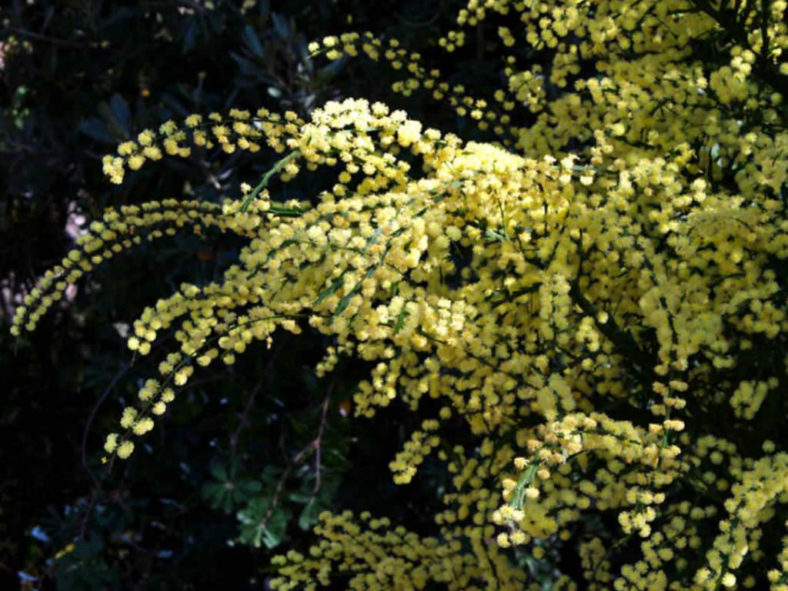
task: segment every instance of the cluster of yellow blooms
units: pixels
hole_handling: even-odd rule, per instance
[[[486,99],[472,97],[422,65],[422,56],[366,33],[329,37],[309,47],[331,59],[362,54],[408,73],[392,90],[406,95],[422,87],[500,138],[498,144],[466,142],[364,99],[327,103],[304,122],[296,116],[234,110],[142,132],[103,162],[111,181],[165,154],[186,157],[194,146],[255,152],[265,146],[283,155],[273,169],[285,180],[318,166],[338,170],[336,183],[319,195],[316,207],[271,202],[263,182],[224,204],[169,199],[108,212],[28,297],[16,317],[14,332],[28,331],[78,277],[125,248],[190,227],[197,233],[210,226],[250,239],[221,282],[181,288],[142,313],[127,346],[144,356],[163,331],[172,329],[179,344],[139,392],[139,405],[123,410],[121,432],[107,436],[106,452],[125,459],[197,368],[219,359],[230,365],[255,340],[270,341],[278,328],[297,333],[306,325],[336,339],[318,370],[329,373],[342,354],[373,362],[374,369],[355,394],[356,413],[369,417],[396,400],[418,413],[424,397],[439,401],[439,415],[427,419],[390,464],[396,483],[408,484],[427,455],[435,453],[453,477],[430,538],[368,515],[324,514],[315,532],[320,539],[305,555],[292,551],[274,561],[281,568],[275,589],[314,589],[340,577],[352,589],[423,589],[437,583],[449,589],[542,589],[527,564],[550,560],[545,549],[574,551],[580,568],[553,577],[552,589],[689,590],[754,587],[788,591],[788,539],[773,534],[787,518],[788,454],[767,440],[761,449],[741,449],[732,441],[759,440],[756,424],[766,406],[781,409],[786,387],[788,228],[788,118],[783,94],[788,88],[786,1],[470,0],[439,47],[460,52],[469,26],[506,16],[498,30],[507,85]],[[441,433],[444,421],[460,416],[477,444],[456,446]],[[703,59],[696,51],[706,42],[727,59]],[[523,54],[548,56],[522,68]]]

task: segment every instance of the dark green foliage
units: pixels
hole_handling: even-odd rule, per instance
[[[343,365],[329,377],[317,380],[312,371],[327,343],[317,334],[281,339],[270,349],[253,350],[229,371],[219,368],[198,375],[171,408],[171,412],[126,466],[101,466],[102,440],[142,381],[155,374],[158,358],[134,360],[121,338],[143,307],[185,281],[203,283],[214,279],[235,258],[240,241],[220,236],[171,238],[151,250],[144,245],[80,283],[69,306],[56,306],[35,333],[14,342],[6,330],[15,301],[30,289],[38,275],[65,254],[81,224],[111,206],[173,196],[211,200],[238,195],[240,178],[260,178],[275,161],[274,154],[222,156],[205,152],[187,160],[167,159],[136,174],[120,189],[109,185],[101,174],[100,157],[142,129],[195,112],[241,108],[293,109],[303,115],[327,100],[349,95],[383,100],[447,130],[461,123],[420,94],[405,100],[388,90],[398,74],[365,62],[310,60],[305,46],[310,40],[352,29],[396,37],[417,50],[448,25],[457,5],[444,0],[382,2],[293,0],[287,2],[46,0],[31,3],[17,0],[0,10],[0,271],[0,370],[3,398],[0,421],[0,588],[139,589],[260,588],[267,572],[267,550],[284,543],[300,548],[321,511],[334,506],[376,510],[407,521],[417,530],[432,512],[418,486],[440,491],[446,474],[441,465],[425,465],[426,483],[403,490],[393,485],[386,464],[414,426],[394,407],[384,420],[356,420],[350,403],[356,384],[369,370],[360,363]],[[322,188],[320,175],[307,175],[308,180],[271,188],[274,198],[311,198]],[[467,74],[482,76],[492,70],[476,55],[463,65]]]

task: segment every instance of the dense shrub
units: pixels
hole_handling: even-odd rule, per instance
[[[132,135],[102,161],[106,177],[117,186],[152,174],[164,162],[244,155],[268,162],[267,171],[228,188],[229,198],[197,191],[109,209],[93,221],[74,249],[43,277],[16,311],[11,332],[18,337],[32,330],[77,279],[126,250],[182,233],[224,241],[229,233],[244,240],[236,261],[214,278],[176,284],[172,294],[146,307],[130,327],[127,343],[135,358],[158,363],[104,443],[106,470],[142,452],[151,463],[161,447],[149,435],[159,418],[177,410],[182,392],[218,360],[232,369],[255,344],[310,342],[316,378],[329,384],[320,404],[316,434],[278,476],[236,479],[233,465],[215,467],[206,495],[233,508],[235,491],[262,499],[239,511],[243,541],[276,545],[292,511],[282,499],[292,468],[313,452],[315,460],[290,501],[305,504],[299,520],[308,528],[322,505],[312,541],[290,539],[287,553],[273,558],[274,588],[424,589],[649,589],[786,588],[788,561],[785,536],[788,457],[780,422],[785,415],[787,223],[784,214],[788,168],[785,91],[788,86],[786,3],[573,1],[533,2],[471,0],[457,18],[456,28],[418,50],[386,34],[346,32],[311,42],[305,59],[379,63],[399,76],[390,89],[406,99],[427,94],[474,126],[441,131],[441,115],[424,123],[379,101],[357,98],[325,102],[312,111],[234,108],[167,120]],[[404,511],[380,503],[377,472],[365,473],[353,457],[324,497],[323,439],[336,380],[344,380],[355,418],[394,417],[409,433],[387,462],[402,496],[421,504]],[[441,52],[462,56],[473,50],[498,67],[459,82],[441,72]],[[383,434],[360,430],[355,447],[370,454],[390,443]],[[369,480],[355,499],[346,494],[353,478]],[[274,359],[272,375],[290,371]],[[482,83],[491,74],[501,76],[497,86]]]

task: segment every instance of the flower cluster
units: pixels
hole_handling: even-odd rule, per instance
[[[504,15],[509,25],[498,27],[506,84],[489,103],[448,84],[395,41],[351,33],[313,43],[309,50],[333,58],[365,55],[408,73],[393,90],[407,94],[422,88],[505,141],[496,144],[471,142],[428,128],[383,104],[357,99],[326,103],[305,121],[261,111],[190,117],[141,134],[104,161],[111,181],[165,154],[186,157],[193,146],[221,145],[223,151],[271,149],[283,156],[255,188],[223,204],[166,200],[107,213],[29,296],[17,313],[13,331],[31,330],[68,284],[124,248],[189,228],[215,227],[248,238],[238,260],[217,283],[188,285],[142,312],[127,346],[145,356],[165,331],[173,331],[179,346],[159,363],[160,377],[147,381],[105,444],[106,453],[125,459],[196,371],[218,359],[229,365],[254,341],[271,341],[279,328],[297,334],[307,326],[333,338],[318,373],[331,373],[341,355],[368,361],[373,369],[354,394],[356,414],[369,417],[398,402],[416,413],[437,407],[389,464],[398,484],[411,482],[427,455],[434,454],[451,476],[432,536],[421,536],[370,515],[324,514],[315,532],[320,540],[304,555],[293,551],[275,560],[281,575],[273,584],[283,590],[327,585],[334,572],[350,578],[350,589],[422,589],[437,583],[449,589],[541,589],[522,560],[551,561],[550,552],[573,552],[581,568],[563,574],[553,560],[553,588],[691,590],[788,585],[788,550],[772,526],[786,517],[788,462],[779,424],[765,415],[785,412],[788,332],[788,223],[785,216],[788,164],[786,114],[782,94],[788,88],[786,2],[663,2],[470,0],[438,47],[461,52],[467,28]],[[314,207],[273,202],[264,188],[273,172],[287,181],[306,169],[334,170],[337,180],[318,195]],[[703,60],[694,52],[710,40],[728,44],[721,60]],[[451,440],[441,426],[460,417],[467,430],[461,444]],[[518,66],[534,53],[546,59]]]

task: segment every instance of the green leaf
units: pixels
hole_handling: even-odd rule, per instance
[[[363,250],[364,253],[366,253],[369,246],[376,244],[378,239],[382,233],[382,228],[377,227],[367,241]]]
[[[357,284],[346,294],[341,298],[334,313],[334,316],[338,316],[346,309],[349,304],[351,299],[361,291],[363,282],[366,279],[370,278],[378,266],[373,264],[366,272],[363,279],[357,282]]]
[[[333,280],[329,287],[322,291],[315,300],[314,304],[320,304],[324,300],[334,294],[343,286],[344,282],[343,274]]]
[[[494,242],[498,242],[509,241],[508,236],[493,230],[485,230],[485,238]]]
[[[244,27],[242,35],[242,39],[252,53],[257,56],[262,57],[264,54],[264,48],[257,35],[254,29],[250,24]]]
[[[318,71],[315,77],[315,82],[317,86],[322,86],[326,84],[338,75],[344,67],[347,61],[347,57],[344,55],[338,59],[331,62],[327,65],[319,70]]]
[[[263,470],[261,477],[262,481],[269,485],[269,486],[277,482],[283,471],[282,467],[271,465],[267,465]]]
[[[534,460],[526,469],[519,479],[513,493],[510,504],[513,508],[520,510],[522,509],[525,501],[525,489],[532,483],[540,463],[540,460]]]
[[[112,114],[114,119],[122,130],[125,137],[128,137],[130,133],[131,119],[131,113],[127,102],[117,93],[110,98],[110,105]]]
[[[309,210],[306,208],[288,208],[284,207],[274,204],[273,203],[267,212],[280,216],[285,217],[299,217]]]
[[[299,503],[308,503],[314,499],[314,495],[297,492],[294,492],[289,495],[289,499],[294,502]]]
[[[186,26],[183,36],[182,49],[182,53],[187,53],[195,47],[198,29],[196,20],[190,20]]]
[[[210,501],[212,507],[217,509],[221,507],[227,492],[225,485],[214,481],[203,484],[202,489],[202,497]]]
[[[292,34],[292,30],[290,25],[287,19],[280,15],[275,12],[272,12],[271,15],[275,30],[280,39],[285,40],[289,39]]]
[[[228,476],[227,471],[225,466],[219,463],[213,463],[210,468],[211,473],[217,480],[228,481]]]
[[[350,291],[341,298],[333,315],[340,315],[348,306],[352,298],[361,291],[361,282],[359,281]]]
[[[256,186],[244,200],[240,209],[241,213],[245,213],[251,203],[257,196],[268,184],[272,176],[282,170],[286,164],[295,158],[301,153],[297,150],[295,150],[275,163],[270,170],[265,173],[261,179],[260,183]]]
[[[97,118],[91,118],[89,119],[83,120],[79,123],[78,130],[82,133],[100,142],[108,144],[113,144],[117,141],[108,130],[105,123],[101,120]]]
[[[394,325],[394,333],[397,334],[402,328],[404,324],[405,318],[409,315],[404,306],[398,315]]]
[[[315,497],[313,497],[302,510],[298,520],[299,527],[303,530],[309,530],[318,520],[318,516],[320,512],[320,507]]]
[[[250,495],[254,493],[260,492],[262,489],[262,483],[257,480],[245,479],[247,480],[241,480],[236,483],[236,489],[239,495]]]
[[[234,494],[230,493],[225,495],[223,500],[222,507],[223,512],[228,513],[232,512],[233,506],[233,495]]]
[[[278,505],[269,511],[271,501],[270,497],[257,497],[251,501],[247,507],[236,514],[241,526],[239,541],[257,547],[264,546],[270,549],[280,544],[286,531],[287,524],[292,514],[290,510],[285,507]]]

